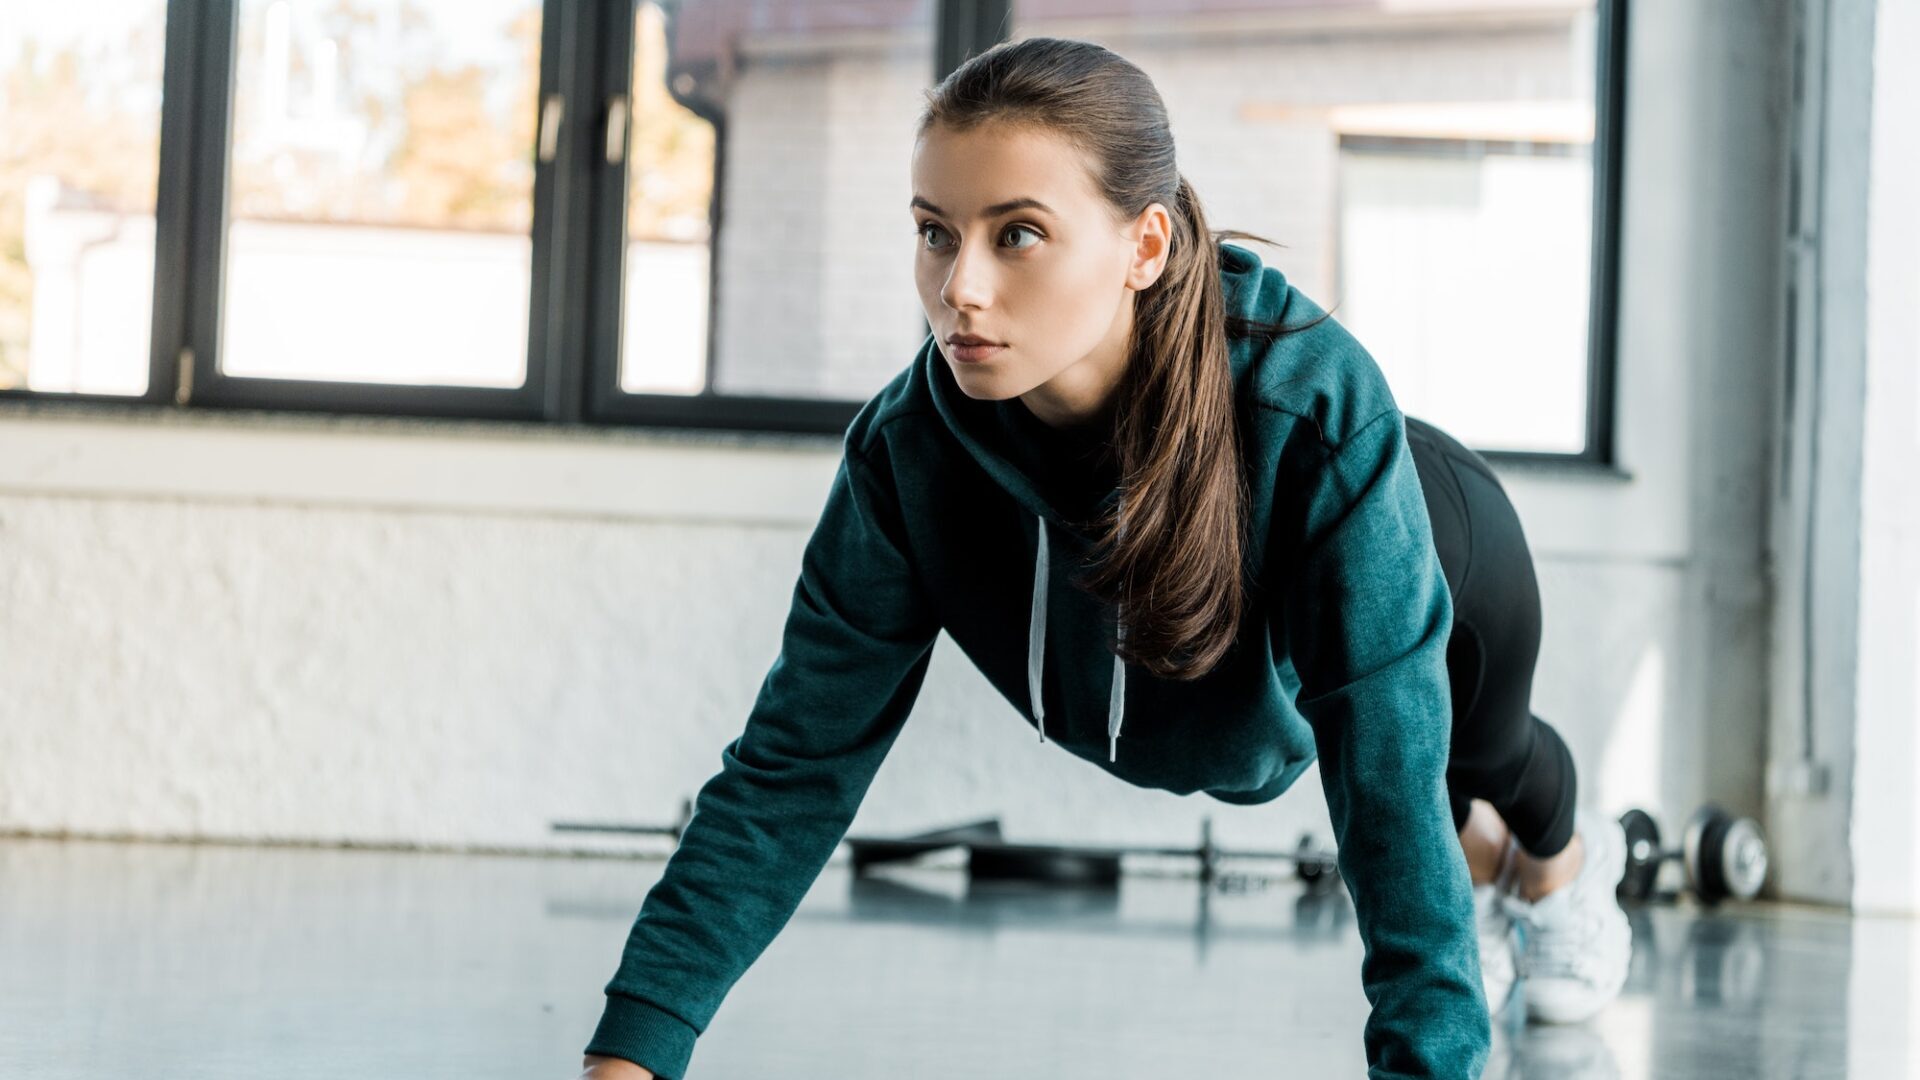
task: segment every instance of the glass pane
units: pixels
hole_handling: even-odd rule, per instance
[[[1565,147],[1414,141],[1404,146],[1343,142],[1341,155],[1341,295],[1346,322],[1385,369],[1406,410],[1432,420],[1476,448],[1579,452],[1585,436],[1591,176],[1591,158]]]
[[[864,401],[907,364],[926,334],[913,274],[909,171],[913,124],[933,79],[933,0],[833,0],[781,6],[776,15],[733,0],[686,0],[669,18],[655,2],[640,3],[636,24],[620,385],[631,392],[764,395]],[[725,171],[716,194],[716,116],[723,116]],[[716,196],[726,214],[716,253],[708,221]],[[716,303],[709,304],[709,261],[717,257]]]
[[[165,29],[165,0],[100,0],[82,5],[9,3],[0,24],[0,211],[0,389],[139,395],[148,388],[154,260],[154,229]]]
[[[243,0],[240,11],[220,368],[228,375],[411,384],[516,387],[525,383],[531,264],[531,231],[541,0]]]
[[[1403,410],[1435,423],[1474,448],[1577,453],[1585,443],[1596,40],[1594,0],[1516,0],[1493,7],[1480,0],[1258,0],[1173,14],[1091,17],[1081,0],[1019,0],[1012,37],[1057,36],[1099,41],[1152,76],[1169,110],[1181,168],[1194,185],[1215,228],[1239,228],[1274,239],[1281,249],[1242,240],[1351,331],[1380,364]]]

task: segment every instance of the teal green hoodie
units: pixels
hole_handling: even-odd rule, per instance
[[[725,995],[786,923],[839,843],[913,705],[942,629],[1041,738],[1131,784],[1244,805],[1271,801],[1316,760],[1364,951],[1359,977],[1372,1008],[1362,1034],[1371,1078],[1479,1076],[1490,1043],[1467,868],[1454,830],[1444,781],[1451,721],[1445,650],[1454,615],[1399,409],[1376,362],[1335,319],[1273,338],[1231,337],[1229,354],[1249,497],[1248,603],[1234,648],[1202,679],[1177,682],[1120,662],[1107,644],[1125,631],[1108,608],[1064,579],[1088,564],[1092,535],[1054,504],[1062,490],[1020,467],[1034,449],[1007,412],[1024,404],[972,399],[961,392],[934,340],[855,415],[820,520],[805,547],[779,654],[765,677],[741,735],[722,750],[720,771],[701,787],[675,851],[640,908],[587,1052],[625,1058],[677,1080]],[[1227,311],[1257,320],[1299,326],[1324,312],[1246,248],[1220,246]]]

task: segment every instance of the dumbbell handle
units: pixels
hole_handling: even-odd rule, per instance
[[[1669,859],[1680,858],[1684,857],[1684,850],[1679,848],[1668,849],[1664,848],[1649,852],[1643,857],[1633,849],[1642,846],[1644,842],[1629,847],[1629,860],[1637,859],[1642,862],[1647,863],[1663,862]]]

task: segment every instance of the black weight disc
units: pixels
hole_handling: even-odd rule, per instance
[[[1081,851],[1032,845],[1008,845],[976,844],[969,847],[968,873],[971,879],[993,881],[1025,881],[1064,885],[1116,887],[1120,877],[1121,859],[1118,854]]]
[[[1626,836],[1627,860],[1625,873],[1616,890],[1617,897],[1623,901],[1644,902],[1652,895],[1660,864],[1660,836],[1657,824],[1650,814],[1637,808],[1626,811],[1619,819]]]
[[[1337,875],[1337,864],[1329,857],[1318,851],[1311,834],[1307,833],[1301,836],[1294,856],[1296,877],[1308,886],[1317,888],[1330,885]]]
[[[1000,840],[1000,827],[998,819],[985,819],[950,828],[895,838],[863,837],[846,836],[843,842],[850,848],[852,869],[857,876],[863,874],[872,866],[892,862],[905,861],[930,852],[974,842],[991,842]]]
[[[1698,812],[1690,825],[1686,850],[1687,869],[1697,897],[1708,906],[1716,905],[1730,895],[1723,858],[1726,836],[1733,822],[1732,817],[1715,806],[1704,806]]]

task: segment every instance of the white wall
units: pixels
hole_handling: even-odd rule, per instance
[[[1771,618],[1774,652],[1769,699],[1768,819],[1779,882],[1790,894],[1843,905],[1851,894],[1851,859],[1845,843],[1851,774],[1858,550],[1861,377],[1866,178],[1864,164],[1870,105],[1871,13],[1853,0],[1796,0],[1793,30],[1803,62],[1793,109],[1789,160],[1796,200],[1790,208],[1786,308],[1792,327],[1784,352],[1770,532],[1776,599]]]
[[[1911,3],[1880,0],[1875,29],[1866,280],[1866,333],[1861,489],[1856,758],[1849,840],[1855,870],[1852,906],[1859,911],[1920,913],[1920,737],[1920,524],[1920,268],[1920,217],[1913,194],[1920,191],[1920,74],[1909,60],[1920,47],[1920,9]]]
[[[658,842],[551,835],[554,818],[664,821],[714,771],[776,652],[801,550],[831,475],[838,440],[561,431],[502,425],[11,409],[0,416],[0,813],[5,831],[496,846],[664,849]],[[1637,6],[1631,33],[1619,374],[1619,438],[1628,479],[1537,471],[1505,472],[1539,559],[1547,614],[1535,709],[1564,731],[1582,767],[1582,800],[1610,812],[1641,803],[1676,826],[1701,798],[1760,813],[1766,690],[1766,596],[1761,555],[1773,395],[1769,365],[1780,352],[1786,17],[1778,0],[1761,8],[1695,2]],[[1243,808],[1131,789],[1034,738],[944,640],[914,715],[855,824],[855,832],[918,828],[996,812],[1017,838],[1188,842],[1210,812],[1226,842],[1270,844],[1326,822],[1316,775],[1269,807]]]
[[[1915,359],[1920,350],[1920,262],[1914,254],[1920,219],[1909,204],[1920,181],[1920,86],[1904,59],[1920,41],[1912,5],[1864,0],[1800,0],[1797,18],[1807,66],[1795,125],[1799,199],[1788,249],[1795,331],[1788,348],[1770,537],[1778,576],[1769,718],[1768,814],[1781,886],[1789,894],[1872,912],[1920,913],[1920,807],[1914,791],[1920,756],[1913,728],[1920,697],[1914,674],[1920,663],[1920,504]]]

